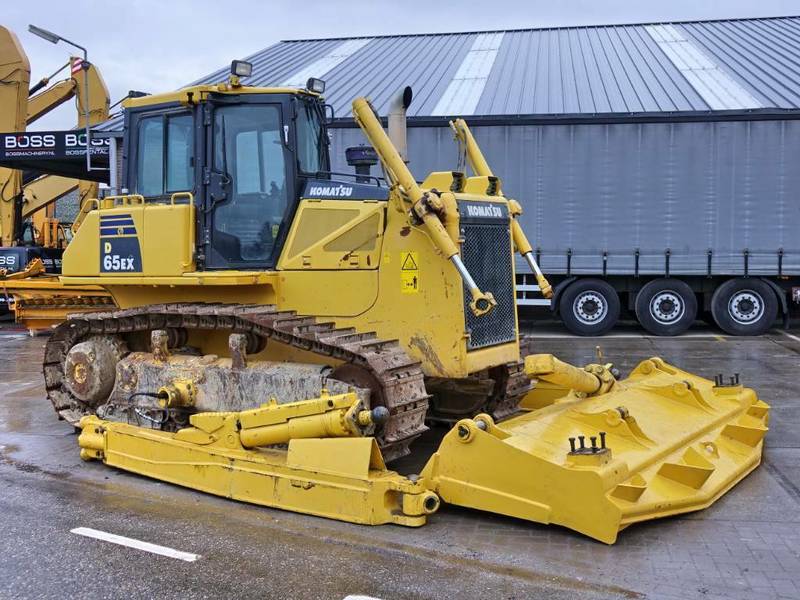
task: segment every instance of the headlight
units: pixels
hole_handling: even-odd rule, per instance
[[[240,60],[233,60],[231,64],[231,74],[240,77],[250,77],[252,74],[253,64],[246,61]]]
[[[306,86],[306,90],[320,94],[324,93],[325,87],[325,81],[314,77],[308,79]]]

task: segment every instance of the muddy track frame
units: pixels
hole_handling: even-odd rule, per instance
[[[47,395],[59,417],[76,426],[82,417],[95,412],[95,408],[74,396],[65,385],[64,362],[71,347],[92,335],[126,335],[160,329],[209,330],[256,335],[264,342],[274,340],[285,345],[350,364],[368,372],[379,388],[371,390],[389,410],[390,418],[376,438],[387,461],[409,454],[409,445],[427,429],[425,422],[429,396],[425,387],[425,377],[419,362],[411,360],[397,340],[380,340],[374,332],[361,333],[352,328],[337,328],[333,322],[322,322],[314,317],[297,315],[295,311],[280,311],[273,305],[253,305],[194,303],[174,303],[119,310],[72,315],[56,328],[46,344],[43,366]],[[513,412],[530,385],[526,377],[523,383],[519,366],[513,363],[504,366],[499,388],[487,401],[487,406],[507,415]]]

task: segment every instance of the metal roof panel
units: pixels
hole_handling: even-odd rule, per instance
[[[537,116],[694,112],[737,109],[800,109],[800,16],[768,18],[588,26],[453,33],[442,33],[282,41],[250,56],[255,74],[246,82],[255,85],[278,85],[299,72],[305,74],[315,63],[331,65],[327,73],[319,73],[327,82],[326,98],[339,117],[350,116],[350,102],[358,95],[368,95],[379,112],[384,113],[390,97],[402,86],[411,85],[415,96],[408,116],[423,117],[461,112],[488,117],[528,115]],[[227,67],[196,81],[202,83],[225,80]],[[119,127],[119,120],[102,128]],[[339,54],[341,47],[355,50]]]

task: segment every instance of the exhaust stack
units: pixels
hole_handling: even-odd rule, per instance
[[[407,145],[406,118],[406,112],[411,103],[413,96],[412,87],[406,86],[398,91],[389,102],[388,113],[388,135],[393,144],[398,151],[403,161],[408,164]]]

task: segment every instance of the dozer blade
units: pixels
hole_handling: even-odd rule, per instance
[[[344,423],[370,423],[353,392],[331,398],[324,389],[320,398],[285,404],[271,403],[240,413],[201,412],[190,416],[192,426],[172,433],[86,416],[80,421],[82,458],[228,498],[362,524],[423,525],[441,501],[543,523],[560,524],[607,543],[615,543],[619,531],[632,523],[705,508],[714,502],[759,464],[770,409],[751,390],[734,383],[726,386],[686,373],[655,358],[642,362],[625,381],[615,383],[608,392],[586,398],[572,391],[553,401],[555,389],[548,391],[550,405],[496,424],[487,414],[457,422],[418,477],[405,477],[387,469],[370,429],[344,427]],[[192,393],[175,389],[180,405],[192,405]]]
[[[449,503],[543,523],[560,524],[609,544],[615,542],[619,531],[633,523],[701,509],[711,505],[760,463],[769,407],[750,390],[737,384],[721,385],[680,370],[656,358],[642,361],[626,380],[617,383],[611,391],[588,399],[573,393],[547,407],[495,424],[487,414],[460,421],[448,434],[421,474],[427,487]]]

